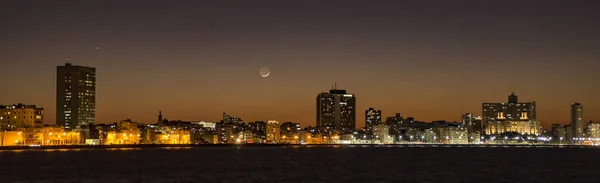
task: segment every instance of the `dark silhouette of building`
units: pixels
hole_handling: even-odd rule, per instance
[[[582,120],[583,114],[583,106],[579,103],[575,103],[571,105],[571,122],[570,124],[572,132],[571,131],[572,137],[574,139],[568,139],[570,140],[574,140],[575,144],[576,143],[582,142],[581,138],[584,138],[583,128],[583,118]]]
[[[469,132],[473,132],[475,127],[473,114],[471,113],[464,113],[466,114],[462,115],[462,124],[460,125],[467,127],[467,131]]]
[[[566,139],[566,131],[565,133],[566,126],[565,126],[558,124],[552,124],[551,135],[552,133],[552,141],[556,143],[562,143],[567,142]]]
[[[298,123],[289,122],[284,122],[286,123],[282,123],[280,126],[281,133],[297,133],[298,131],[302,130],[301,125]]]
[[[385,124],[389,126],[389,135],[394,136],[394,138],[398,138],[398,136],[402,135],[402,130],[409,126],[405,124],[405,120],[403,118],[400,113],[396,113],[395,116],[389,117],[386,118]]]
[[[223,115],[223,119],[224,123],[242,123],[243,121],[240,117],[234,116],[231,115],[224,112]]]
[[[356,107],[355,109],[356,98],[354,94],[350,94],[345,91],[347,90],[338,90],[335,85],[328,93],[324,92],[317,95],[316,100],[317,109],[316,113],[317,123],[317,127],[324,127],[331,130],[336,131],[340,131],[345,133],[354,131],[356,127]]]
[[[372,133],[373,126],[378,125],[382,123],[381,118],[381,110],[377,110],[373,108],[369,108],[369,109],[365,111],[365,129],[367,133]]]
[[[157,123],[161,123],[163,120],[162,111],[159,111],[158,119]]]
[[[95,107],[96,85],[96,68],[81,66],[72,65],[71,63],[67,63],[63,66],[57,66],[56,99],[56,124],[62,126],[67,130],[81,129],[86,128],[91,124],[95,124]]]

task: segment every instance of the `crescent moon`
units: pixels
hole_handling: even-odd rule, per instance
[[[264,78],[268,77],[270,75],[270,71],[268,67],[264,67],[260,69],[260,75]]]
[[[261,73],[261,76],[263,77],[267,77],[271,74],[270,73],[268,70],[265,75],[265,73]]]

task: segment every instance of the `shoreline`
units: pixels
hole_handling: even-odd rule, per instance
[[[563,145],[519,144],[305,144],[307,145],[299,144],[128,144],[126,145],[68,145],[46,146],[0,146],[0,151],[7,150],[41,150],[64,149],[99,149],[132,148],[141,149],[164,148],[192,148],[215,147],[388,147],[411,148],[454,148],[458,147],[467,148],[495,148],[499,147],[512,148],[588,148],[600,148],[597,146],[575,145]]]

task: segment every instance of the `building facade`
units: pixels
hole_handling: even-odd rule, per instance
[[[400,113],[396,113],[395,116],[387,117],[385,123],[385,124],[389,126],[390,130],[389,134],[394,137],[394,140],[398,141],[400,140],[399,138],[401,134],[402,136],[402,130],[406,128],[407,126],[404,122],[404,120]]]
[[[583,106],[579,103],[575,103],[571,105],[571,122],[570,124],[572,132],[571,131],[572,137],[572,139],[568,139],[573,141],[573,143],[579,143],[584,136],[583,129],[583,118],[582,120],[583,114]]]
[[[267,122],[266,131],[266,137],[267,143],[279,143],[281,134],[281,131],[279,122],[274,120],[270,120]]]
[[[0,105],[0,130],[5,131],[10,131],[15,130],[21,128],[32,128],[30,127],[41,128],[43,125],[43,112],[44,114],[43,108],[38,108],[34,105],[14,104],[16,105]]]
[[[382,123],[381,116],[381,110],[377,110],[373,108],[369,108],[369,109],[365,111],[365,129],[367,133],[372,133],[373,127],[373,126],[378,125]]]
[[[552,124],[552,128],[551,132],[552,136],[551,135],[553,143],[557,143],[561,144],[565,142],[566,138],[566,133],[565,131],[566,127],[562,125],[558,124]]]
[[[389,135],[389,126],[388,126],[384,124],[376,124],[378,125],[374,125],[372,129],[373,131],[373,139],[381,143],[389,143],[393,142],[393,138]]]
[[[473,124],[474,124],[473,128],[473,132],[476,132],[483,133],[483,120],[481,116],[477,116],[473,118]]]
[[[65,127],[66,130],[85,129],[89,125],[95,123],[95,108],[96,86],[96,68],[81,66],[72,65],[71,63],[67,63],[63,66],[58,66],[57,69],[56,104],[56,124]]]
[[[469,142],[468,139],[468,133],[466,128],[459,127],[453,126],[448,126],[444,127],[439,127],[433,128],[435,135],[434,139],[439,142],[447,144],[466,144]]]
[[[355,106],[356,102],[356,98],[354,94],[349,94],[344,90],[339,90],[335,87],[328,93],[324,92],[317,95],[316,99],[317,109],[316,113],[317,127],[323,127],[331,130],[345,132],[349,132],[353,131],[356,127],[356,110]]]
[[[482,106],[483,122],[485,125],[485,129],[486,135],[509,133],[511,132],[525,134],[536,135],[540,135],[540,124],[536,118],[536,102],[530,102],[518,103],[518,97],[513,93],[508,96],[508,103],[483,103]]]
[[[474,117],[472,113],[466,113],[462,115],[462,126],[467,127],[468,132],[473,132],[475,127],[474,121]]]
[[[589,140],[593,142],[593,144],[598,144],[600,141],[600,122],[594,122],[590,121],[587,125],[587,136]]]

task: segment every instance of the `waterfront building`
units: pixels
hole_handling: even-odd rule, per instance
[[[483,118],[480,116],[476,116],[474,117],[473,118],[473,124],[474,124],[473,128],[473,132],[479,132],[480,134],[483,133]]]
[[[393,142],[393,138],[389,135],[389,126],[388,126],[384,124],[373,125],[373,134],[374,140],[379,142],[380,143],[391,143]]]
[[[254,121],[256,122],[251,122],[247,124],[248,128],[262,140],[266,139],[266,129],[267,123],[263,121]]]
[[[3,146],[9,146],[24,145],[24,136],[25,136],[22,131],[0,131],[0,145]]]
[[[0,105],[0,131],[9,131],[16,130],[22,128],[40,128],[43,126],[44,114],[44,108],[38,108],[34,105],[14,104],[16,105]]]
[[[594,122],[590,121],[587,125],[587,136],[590,141],[594,144],[596,144],[600,143],[600,122]]]
[[[348,133],[354,131],[356,127],[356,98],[354,94],[350,94],[345,91],[347,90],[338,90],[335,85],[329,92],[330,93],[325,92],[318,94],[316,98],[316,119],[317,123],[316,124],[317,127],[323,127],[330,130],[336,131],[340,131],[343,133]]]
[[[381,110],[377,110],[373,108],[369,108],[369,109],[365,111],[365,129],[368,134],[373,133],[372,129],[374,128],[372,127],[382,123],[381,116]]]
[[[573,131],[571,125],[565,125],[565,139],[566,143],[572,143],[572,139],[574,138],[573,135]]]
[[[95,122],[96,73],[96,69],[92,67],[78,66],[67,63],[63,66],[57,66],[56,97],[56,124],[63,127],[69,131],[76,129],[83,129],[87,128],[89,124],[94,124]]]
[[[528,121],[489,121],[486,125],[486,134],[489,135],[494,135],[513,132],[518,133],[524,135],[540,135],[540,125],[538,121],[530,120]]]
[[[280,134],[281,131],[279,122],[274,120],[270,120],[267,122],[266,131],[266,137],[267,143],[279,143],[281,135]]]
[[[571,140],[575,144],[580,144],[583,138],[584,138],[584,132],[583,134],[584,129],[583,122],[582,116],[583,118],[583,106],[579,103],[575,103],[571,105],[571,122],[570,124],[572,132],[572,139],[568,139]]]
[[[425,141],[425,130],[430,128],[423,129],[414,127],[407,127],[403,136],[402,137],[402,141],[416,142],[420,142]],[[428,124],[426,123],[421,123],[424,124]]]
[[[296,133],[302,129],[300,124],[298,123],[288,122],[286,122],[280,125],[281,131],[281,133]]]
[[[481,135],[479,131],[475,131],[471,132],[468,132],[468,136],[469,136],[468,142],[471,144],[479,144],[481,141]]]
[[[385,124],[389,126],[390,129],[389,134],[394,137],[395,141],[399,141],[400,140],[399,138],[402,134],[402,129],[406,128],[406,125],[404,124],[404,120],[400,113],[396,113],[395,116],[387,117],[385,123]]]
[[[474,118],[472,113],[466,113],[462,115],[462,122],[461,126],[465,126],[469,132],[472,132],[474,128]]]
[[[433,128],[436,137],[435,137],[437,141],[442,143],[449,144],[467,144],[468,142],[468,133],[466,128],[464,128],[456,126],[447,126],[443,127],[437,127]]]
[[[101,143],[109,145],[114,144],[139,144],[141,141],[141,132],[137,125],[140,123],[133,122],[129,119],[126,120],[122,120],[110,126],[114,127],[112,128],[105,129]]]
[[[552,124],[551,129],[552,127],[551,132],[552,142],[555,143],[561,144],[567,141],[566,136],[565,126],[558,124]]]
[[[485,135],[492,135],[513,132],[522,134],[537,135],[541,134],[540,125],[536,118],[536,102],[526,102],[522,103],[518,102],[518,97],[513,93],[508,96],[508,103],[483,103],[482,106],[483,121],[485,125]]]

